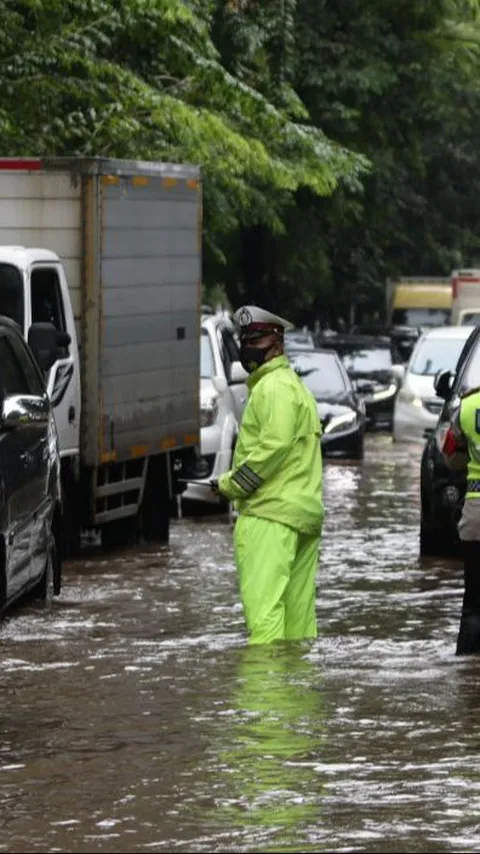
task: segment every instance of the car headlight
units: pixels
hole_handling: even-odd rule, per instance
[[[325,426],[323,432],[325,435],[340,431],[345,428],[351,426],[355,423],[357,417],[355,412],[350,412],[342,415],[332,417]]]
[[[398,394],[398,400],[418,408],[421,408],[423,405],[422,399],[417,395],[413,393],[410,389],[406,387],[402,387]]]
[[[201,402],[200,413],[200,426],[205,427],[210,426],[215,423],[218,413],[218,404],[215,398],[210,400]]]
[[[378,401],[392,397],[396,394],[397,388],[396,383],[391,383],[388,388],[380,391],[374,392],[372,396],[374,400]]]

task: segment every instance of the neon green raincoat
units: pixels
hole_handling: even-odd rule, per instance
[[[235,527],[235,553],[240,585],[250,643],[266,643],[278,639],[298,639],[316,636],[315,601],[315,577],[318,564],[318,552],[324,513],[322,495],[322,462],[320,446],[320,424],[314,397],[293,370],[285,356],[278,356],[260,367],[248,378],[249,398],[242,421],[231,470],[220,478],[218,486],[223,496],[234,500],[240,515]]]

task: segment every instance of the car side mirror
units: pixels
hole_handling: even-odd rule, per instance
[[[231,383],[245,383],[249,375],[247,371],[243,368],[240,361],[234,361],[231,366],[230,379]]]
[[[218,375],[214,375],[212,379],[213,386],[219,395],[223,394],[227,391],[228,387],[227,380],[223,377]]]
[[[399,363],[392,365],[392,374],[395,379],[397,379],[400,384],[402,383],[405,377],[406,370],[404,364]]]
[[[435,375],[433,384],[437,396],[445,400],[449,399],[451,392],[451,387],[453,375],[451,371],[447,370],[441,370]]]
[[[1,407],[1,427],[6,430],[12,430],[24,426],[35,424],[39,424],[48,422],[50,410],[47,397],[19,395],[12,395],[6,397],[3,401]]]
[[[39,322],[31,324],[28,334],[28,343],[33,354],[39,366],[44,373],[48,372],[56,360],[59,346],[57,330],[53,324],[49,322]]]

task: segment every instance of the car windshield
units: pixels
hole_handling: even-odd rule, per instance
[[[422,341],[417,350],[412,356],[412,361],[409,367],[409,372],[416,375],[433,376],[440,370],[453,370],[457,363],[460,354],[465,342],[466,338],[456,338],[428,339],[428,337]]]
[[[291,354],[290,359],[293,368],[312,392],[315,398],[319,399],[326,394],[345,392],[347,388],[345,378],[337,357],[335,353],[306,353],[301,355]]]
[[[200,349],[200,377],[203,379],[211,379],[215,374],[215,369],[212,348],[208,332],[204,329],[201,330]]]
[[[478,337],[474,346],[468,363],[457,390],[460,394],[469,389],[477,387],[480,385],[480,351],[479,340]]]
[[[338,350],[346,369],[350,373],[370,373],[380,371],[387,371],[391,369],[392,365],[392,358],[390,349],[387,347],[364,347],[360,345],[354,348]]]
[[[312,335],[308,331],[298,330],[292,330],[285,333],[284,339],[285,341],[285,348],[290,350],[299,349],[305,349],[314,350],[314,343]]]
[[[2,263],[0,266],[0,314],[8,317],[16,322],[23,329],[24,312],[23,285],[22,276],[18,268],[10,264]]]
[[[473,312],[467,312],[462,315],[461,320],[461,325],[480,325],[480,311],[475,311]]]
[[[451,313],[449,309],[408,308],[402,309],[398,308],[393,310],[392,319],[392,325],[398,325],[415,327],[430,326],[440,326],[447,325],[450,321],[450,317]]]

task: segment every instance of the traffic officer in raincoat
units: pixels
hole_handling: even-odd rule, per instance
[[[480,653],[480,388],[475,388],[462,395],[459,406],[454,413],[445,437],[442,450],[445,461],[451,469],[465,470],[467,477],[465,499],[458,527],[459,536],[462,543],[464,570],[464,589],[462,610],[456,650],[456,655]]]
[[[324,512],[322,494],[322,461],[320,443],[320,423],[314,397],[291,367],[283,351],[284,331],[293,327],[287,321],[256,306],[244,306],[235,313],[234,320],[240,339],[242,364],[248,373],[248,400],[240,427],[231,470],[219,478],[217,488],[224,497],[234,501],[239,514],[234,531],[235,557],[240,589],[250,644],[260,644],[274,641],[313,638],[317,635],[315,609],[315,581]]]

